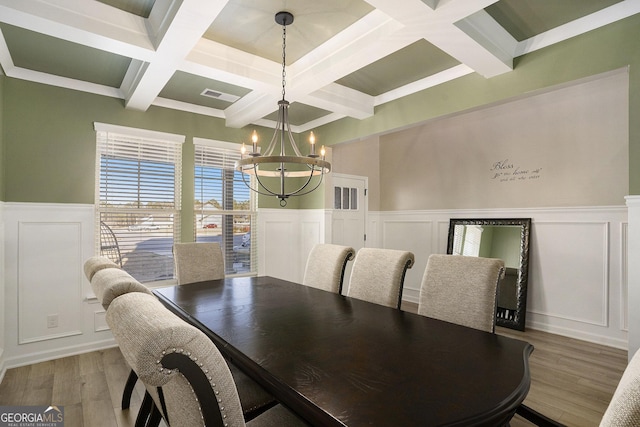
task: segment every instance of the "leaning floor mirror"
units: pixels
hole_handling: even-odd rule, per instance
[[[498,286],[497,317],[496,325],[523,331],[525,327],[529,257],[529,239],[531,224],[531,218],[516,218],[512,219],[450,219],[447,254],[451,254],[502,259],[505,263],[505,274]]]

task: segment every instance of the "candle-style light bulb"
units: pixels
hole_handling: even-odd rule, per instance
[[[309,141],[311,145],[310,150],[310,155],[314,156],[316,154],[315,145],[315,137],[313,131],[311,131],[310,134]]]
[[[254,130],[251,137],[253,150],[253,154],[257,154],[258,153],[257,149],[258,137],[256,130]]]
[[[325,159],[326,149],[325,151],[325,147],[326,146],[322,145],[321,150],[321,156],[323,161]]]
[[[244,143],[243,142],[240,150],[241,152],[241,158],[243,158],[246,153],[246,147]]]

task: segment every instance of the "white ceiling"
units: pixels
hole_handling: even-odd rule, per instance
[[[296,0],[100,0],[0,0],[0,67],[7,76],[122,99],[126,109],[144,111],[153,105],[223,118],[231,128],[253,124],[273,126],[273,113],[281,96],[282,27],[274,22],[274,14],[282,9],[294,13],[295,22],[287,28],[287,64],[286,97],[292,104],[291,114],[294,131],[301,132],[346,117],[364,119],[374,115],[376,106],[474,72],[487,79],[513,71],[514,58],[639,13],[640,0]],[[206,88],[231,95],[229,99],[210,99],[199,95]]]

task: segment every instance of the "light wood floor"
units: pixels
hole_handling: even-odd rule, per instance
[[[133,426],[144,390],[139,383],[134,394],[130,410],[121,410],[122,391],[129,370],[118,348],[112,348],[8,370],[0,387],[0,405],[45,405],[54,404],[64,406],[66,427],[87,426],[126,427]],[[529,361],[532,380],[530,391],[525,403],[531,407],[569,426],[584,427],[597,426],[605,410],[626,365],[627,359],[626,351],[532,330],[521,332],[498,328],[497,333],[528,341],[536,347]],[[511,427],[524,427],[532,425],[516,416],[512,421]]]
[[[64,407],[65,427],[116,427],[132,427],[144,394],[144,388],[138,383],[132,397],[131,409],[121,410],[122,391],[130,370],[118,348],[112,348],[7,370],[0,387],[0,405],[60,405]]]
[[[598,426],[627,364],[627,351],[533,330],[522,332],[497,327],[497,333],[527,341],[535,347],[529,361],[532,382],[529,393],[524,403],[528,406],[555,420],[570,426],[583,427]],[[511,423],[511,427],[531,426],[528,422],[517,417]]]

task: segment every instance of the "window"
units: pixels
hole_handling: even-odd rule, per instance
[[[351,210],[358,210],[358,195],[357,188],[341,187],[336,186],[334,189],[334,209]]]
[[[257,272],[255,236],[252,230],[255,223],[257,202],[256,195],[245,184],[241,173],[234,170],[235,161],[241,157],[238,144],[194,138],[195,152],[195,199],[194,204],[196,242],[220,242],[225,261],[226,275],[241,274],[249,274]]]
[[[99,253],[108,257],[141,282],[151,282],[173,278],[173,263],[172,248],[174,243],[180,239],[181,173],[183,136],[103,124],[95,123],[97,145],[96,166],[96,239]]]

